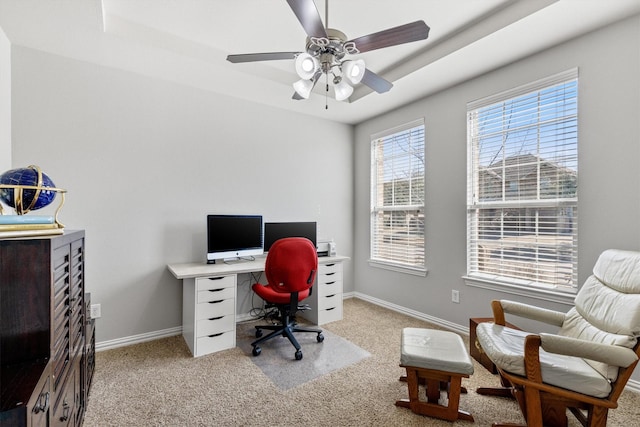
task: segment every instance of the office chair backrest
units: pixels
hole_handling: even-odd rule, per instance
[[[586,280],[575,299],[575,306],[567,314],[559,334],[605,344],[634,348],[640,335],[640,253],[620,250],[607,250],[600,255],[593,269],[593,274]],[[620,368],[602,363],[584,359],[591,366],[612,382],[616,380]]]
[[[265,272],[268,282],[276,291],[286,293],[300,292],[309,288],[313,285],[318,267],[317,250],[311,241],[305,238],[295,237],[279,239],[271,246],[268,253],[265,266]]]

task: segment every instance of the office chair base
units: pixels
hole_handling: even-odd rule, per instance
[[[252,352],[253,356],[259,356],[261,353],[261,347],[258,345],[263,342],[280,335],[289,339],[289,340],[296,350],[295,355],[294,354],[296,360],[301,360],[303,356],[300,345],[293,334],[295,332],[308,332],[317,334],[316,339],[319,344],[325,340],[321,330],[309,328],[299,327],[294,323],[284,327],[281,325],[266,325],[256,326],[256,331],[255,335],[258,339],[252,343],[253,348]],[[265,336],[263,336],[262,329],[271,330],[272,332]]]

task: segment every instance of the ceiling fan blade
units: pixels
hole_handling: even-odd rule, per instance
[[[365,72],[361,82],[372,89],[378,93],[383,93],[389,91],[393,87],[392,83],[381,77],[368,69],[365,69]]]
[[[373,50],[397,45],[425,39],[428,37],[430,29],[423,20],[414,22],[367,35],[352,40],[359,52],[365,52]]]
[[[287,2],[291,8],[309,37],[328,38],[325,27],[324,26],[315,4],[313,0],[287,0]]]
[[[260,53],[244,54],[228,55],[227,58],[228,61],[234,63],[252,62],[261,61],[278,60],[282,60],[295,59],[301,52],[273,52],[271,53]]]

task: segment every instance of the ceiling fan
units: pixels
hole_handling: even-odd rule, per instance
[[[293,84],[295,91],[293,98],[297,100],[309,98],[312,90],[323,74],[326,78],[326,92],[329,92],[329,78],[333,84],[336,101],[346,101],[353,92],[353,88],[348,82],[354,85],[361,82],[378,93],[383,93],[391,90],[393,84],[375,73],[367,69],[362,59],[346,59],[347,56],[383,48],[426,39],[430,28],[421,20],[349,40],[344,33],[335,29],[327,28],[323,23],[313,0],[286,0],[301,24],[307,35],[306,52],[277,52],[228,55],[227,60],[233,63],[278,60],[295,60],[295,68],[300,79]],[[328,0],[325,9],[325,25],[328,21]]]

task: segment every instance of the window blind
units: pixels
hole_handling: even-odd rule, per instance
[[[521,87],[468,104],[468,109],[467,254],[468,276],[530,287],[540,287],[571,291],[577,287],[577,252],[578,94],[577,68]]]
[[[424,216],[425,156],[424,121],[420,120],[372,136],[371,149],[371,260],[402,267],[424,269],[425,265]]]

